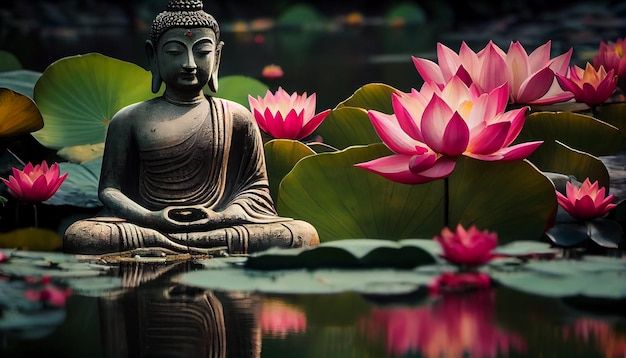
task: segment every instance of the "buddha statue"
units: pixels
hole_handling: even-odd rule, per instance
[[[278,216],[270,195],[260,132],[250,112],[238,103],[204,95],[203,88],[207,85],[215,93],[218,88],[218,72],[222,47],[218,24],[211,15],[204,12],[201,0],[171,0],[165,12],[159,14],[153,22],[146,50],[151,66],[153,92],[157,93],[164,81],[165,90],[162,96],[125,107],[117,113],[109,124],[99,185],[99,197],[105,208],[97,217],[75,222],[64,233],[64,248],[67,252],[86,254],[102,254],[144,248],[159,248],[176,252],[205,253],[211,248],[226,247],[230,253],[250,253],[273,247],[300,247],[317,245],[319,240],[316,230],[308,223]]]

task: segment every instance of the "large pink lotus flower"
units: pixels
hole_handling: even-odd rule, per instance
[[[614,199],[613,195],[606,196],[606,189],[603,187],[600,188],[597,180],[592,184],[587,177],[579,189],[570,182],[566,183],[566,196],[557,191],[557,200],[560,206],[573,217],[580,220],[588,220],[603,216],[616,207],[613,203]]]
[[[275,138],[288,139],[301,139],[308,136],[320,125],[330,112],[330,109],[315,115],[316,93],[307,97],[307,94],[299,95],[295,92],[290,95],[280,87],[274,95],[268,90],[264,98],[258,97],[256,99],[250,96],[248,97],[251,110],[252,111],[259,126],[263,131]]]
[[[572,94],[562,91],[554,79],[554,73],[565,75],[567,71],[572,53],[572,49],[565,53],[552,59],[550,58],[551,42],[549,41],[536,49],[529,55],[519,42],[511,42],[507,53],[490,41],[484,49],[476,53],[463,42],[458,54],[441,43],[437,45],[438,64],[426,59],[413,57],[413,61],[417,70],[425,82],[433,82],[442,86],[450,80],[455,75],[463,79],[466,84],[475,83],[481,92],[489,92],[507,83],[509,88],[510,103],[545,105],[566,101],[572,98]]]
[[[296,307],[287,304],[277,300],[265,300],[262,305],[261,315],[260,319],[262,332],[272,336],[284,337],[290,333],[300,333],[306,331],[307,319],[305,313]]]
[[[55,162],[50,168],[45,160],[41,163],[34,166],[29,162],[22,171],[16,168],[12,168],[13,175],[9,175],[9,179],[0,178],[7,186],[11,194],[17,199],[24,202],[33,203],[44,201],[53,196],[67,177],[68,172],[60,176],[59,166]]]
[[[524,339],[519,335],[498,327],[494,314],[495,298],[493,290],[480,290],[472,293],[460,295],[445,295],[432,303],[418,307],[402,306],[374,308],[366,318],[361,321],[359,326],[370,340],[382,340],[386,346],[388,355],[392,356],[418,355],[424,357],[460,357],[469,356],[477,358],[492,358],[511,355],[512,351],[523,353],[527,348]]]
[[[454,264],[460,265],[475,266],[485,264],[493,258],[492,250],[496,248],[498,239],[497,234],[487,231],[479,231],[475,226],[471,226],[467,231],[460,223],[454,232],[447,228],[443,229],[440,235],[434,238],[441,246],[443,250],[443,257],[448,261]]]
[[[454,76],[441,90],[436,84],[425,83],[419,92],[414,90],[410,93],[392,94],[393,116],[372,110],[367,113],[381,140],[396,154],[356,165],[393,181],[409,184],[423,183],[449,176],[455,168],[455,158],[462,155],[485,161],[515,160],[527,158],[542,142],[531,142],[510,146],[520,133],[524,124],[527,107],[505,112],[509,90],[504,84],[488,93],[480,94],[475,85],[467,86],[460,77]]]
[[[557,74],[557,79],[560,85],[563,89],[572,93],[577,102],[581,102],[591,106],[595,106],[603,103],[612,95],[616,88],[617,84],[617,80],[612,69],[607,73],[603,65],[596,71],[590,63],[587,63],[585,70],[577,66],[572,66],[568,72],[567,76]]]
[[[614,43],[610,43],[601,42],[597,55],[593,59],[594,68],[598,69],[602,66],[608,71],[613,70],[618,77],[618,83],[624,90],[626,78],[626,58],[624,55],[624,51],[626,44],[626,39],[619,39]]]

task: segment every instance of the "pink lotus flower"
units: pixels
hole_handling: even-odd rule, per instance
[[[435,237],[435,240],[439,242],[443,250],[443,257],[448,261],[454,264],[459,265],[478,266],[486,263],[492,259],[492,251],[497,245],[498,238],[496,233],[485,231],[479,231],[475,226],[471,226],[467,231],[460,223],[454,232],[447,228],[443,229],[440,236]]]
[[[274,64],[270,64],[270,65],[265,66],[262,71],[262,76],[266,79],[272,80],[276,79],[281,78],[284,76],[284,72],[282,68],[279,66]]]
[[[604,103],[613,93],[617,84],[616,76],[614,74],[614,70],[610,70],[608,74],[602,65],[597,72],[591,64],[587,63],[585,70],[577,66],[572,66],[566,77],[557,73],[557,79],[560,85],[563,89],[572,93],[577,102],[582,102],[590,106],[595,106]]]
[[[256,99],[250,96],[248,97],[251,109],[260,128],[265,132],[275,138],[290,139],[301,139],[310,135],[322,122],[329,114],[331,110],[327,110],[315,115],[316,94],[314,93],[308,97],[306,93],[299,95],[295,92],[290,95],[280,87],[274,95],[269,90],[264,98],[258,97]]]
[[[59,166],[56,162],[49,168],[47,162],[43,161],[42,163],[34,166],[30,163],[26,164],[22,172],[16,168],[12,168],[13,175],[9,176],[9,179],[0,178],[7,186],[11,194],[17,199],[25,202],[32,203],[44,201],[53,196],[67,177],[68,172],[60,176]]]
[[[441,86],[450,81],[453,76],[458,76],[467,84],[475,83],[481,92],[489,92],[507,83],[509,90],[509,101],[513,103],[543,105],[561,102],[571,99],[572,95],[561,90],[553,77],[555,73],[565,75],[567,70],[572,53],[572,49],[557,57],[550,59],[551,41],[535,49],[530,56],[519,42],[512,42],[506,53],[491,41],[477,54],[463,42],[458,54],[441,43],[437,45],[438,64],[425,59],[412,57],[417,70],[425,82],[433,82]]]
[[[30,289],[25,291],[25,296],[28,300],[33,301],[38,301],[50,306],[59,308],[65,306],[68,297],[70,297],[72,292],[70,288],[62,289],[57,287],[53,285],[49,284],[44,287],[40,290]]]
[[[612,203],[614,199],[613,195],[606,196],[606,190],[604,187],[600,188],[597,180],[592,184],[587,177],[580,188],[578,188],[569,182],[566,185],[566,191],[567,197],[557,191],[557,200],[560,206],[573,217],[580,220],[587,220],[603,216],[616,207],[616,205]]]
[[[3,263],[8,261],[9,259],[9,254],[8,256],[5,252],[1,251],[0,252],[0,263]]]
[[[626,45],[626,39],[621,39],[613,43],[609,43],[601,42],[597,55],[593,59],[594,68],[598,69],[602,66],[608,71],[613,70],[618,77],[618,81],[621,82],[626,81],[626,58],[624,55],[624,48]],[[620,87],[624,87],[624,83],[619,83]]]
[[[263,302],[260,321],[262,332],[273,336],[284,337],[290,333],[300,333],[305,331],[307,322],[306,316],[304,312],[297,308],[289,305],[277,300],[267,300]]]
[[[424,183],[449,176],[455,168],[455,158],[462,155],[485,161],[516,160],[528,157],[542,142],[531,142],[510,146],[520,133],[525,121],[526,107],[505,112],[509,90],[504,84],[488,93],[480,94],[475,85],[467,86],[459,76],[454,76],[441,90],[436,84],[425,83],[419,92],[414,90],[410,93],[392,94],[394,116],[371,110],[368,114],[374,128],[382,140],[395,154],[356,165],[393,181],[409,184]]]

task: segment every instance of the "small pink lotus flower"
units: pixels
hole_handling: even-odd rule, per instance
[[[72,290],[68,288],[64,289],[59,288],[51,284],[45,286],[40,290],[30,289],[25,291],[25,296],[28,300],[41,302],[47,305],[58,308],[64,307],[66,303],[68,297],[70,297],[72,293]]]
[[[443,229],[440,236],[434,238],[441,246],[443,250],[443,257],[448,261],[457,265],[478,266],[486,263],[492,259],[492,251],[497,245],[498,238],[497,234],[487,231],[479,231],[475,226],[471,226],[467,231],[460,223],[454,232],[447,228]]]
[[[8,256],[5,252],[1,251],[0,252],[0,263],[3,263],[8,261],[9,259],[9,254]]]
[[[567,76],[557,74],[557,79],[561,87],[567,91],[572,92],[577,102],[581,102],[591,106],[595,106],[604,103],[613,93],[617,85],[617,80],[613,70],[609,70],[608,74],[602,65],[597,72],[591,64],[587,63],[585,70],[577,66],[572,66],[569,71]]]
[[[394,116],[371,110],[367,112],[375,130],[382,140],[395,154],[355,165],[394,181],[407,184],[420,184],[449,176],[454,169],[456,157],[463,155],[486,161],[507,161],[523,159],[529,156],[542,142],[530,142],[510,146],[520,133],[525,121],[527,107],[505,112],[508,96],[508,89],[506,85],[502,85],[488,93],[481,94],[475,85],[467,86],[459,76],[454,76],[442,89],[433,83],[425,83],[419,92],[414,90],[410,93],[397,93],[392,95]]]
[[[41,202],[46,200],[53,196],[67,177],[68,172],[60,176],[59,166],[56,162],[49,168],[47,162],[43,162],[34,166],[30,163],[26,164],[22,172],[16,168],[12,168],[13,175],[9,176],[9,179],[0,178],[7,186],[10,192],[15,198],[24,202],[31,203]]]
[[[307,319],[305,313],[296,307],[289,305],[277,300],[268,300],[263,302],[260,319],[262,332],[272,336],[284,337],[291,333],[300,333],[306,331]]]
[[[501,86],[506,83],[509,88],[510,103],[545,105],[566,101],[572,98],[571,94],[561,90],[554,78],[555,73],[565,75],[567,70],[572,53],[572,49],[557,57],[550,59],[551,42],[549,41],[535,50],[529,55],[519,42],[511,42],[507,53],[490,41],[484,49],[476,53],[463,42],[458,54],[441,43],[437,45],[438,64],[426,59],[413,57],[413,61],[417,70],[425,82],[433,82],[441,86],[445,85],[454,76],[459,76],[467,85],[474,83],[481,92],[487,93]]]
[[[273,80],[284,77],[284,72],[282,68],[279,66],[274,64],[270,64],[270,65],[265,66],[262,71],[262,77],[269,80]]]
[[[597,180],[592,184],[587,177],[580,188],[578,188],[569,182],[566,185],[566,191],[567,197],[557,191],[557,200],[560,206],[573,217],[580,220],[588,220],[604,216],[617,206],[613,204],[614,198],[613,194],[606,196],[606,190],[604,187],[600,188]]]
[[[315,115],[316,95],[315,93],[307,97],[306,92],[300,96],[295,92],[290,95],[280,87],[274,95],[268,90],[264,98],[259,97],[255,98],[248,96],[250,107],[260,128],[265,132],[275,138],[286,139],[301,139],[310,135],[322,122],[330,113],[330,109],[324,111]]]
[[[598,69],[602,66],[608,71],[613,70],[618,77],[618,84],[620,87],[624,87],[624,83],[620,83],[626,81],[626,58],[624,55],[624,51],[626,44],[626,38],[624,39],[619,39],[614,43],[608,42],[610,43],[601,42],[597,55],[593,59],[594,68]]]

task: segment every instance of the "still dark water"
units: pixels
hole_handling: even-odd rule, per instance
[[[501,288],[438,296],[420,292],[406,296],[366,296],[350,293],[327,295],[276,295],[230,292],[213,292],[173,284],[171,279],[180,273],[192,269],[190,264],[183,263],[169,266],[159,264],[124,266],[118,272],[126,287],[97,297],[72,296],[68,302],[65,320],[57,326],[47,327],[48,333],[28,332],[0,332],[2,357],[444,357],[626,357],[626,317],[623,310],[602,301],[587,302],[543,298]],[[603,312],[621,312],[622,316],[607,314]]]

